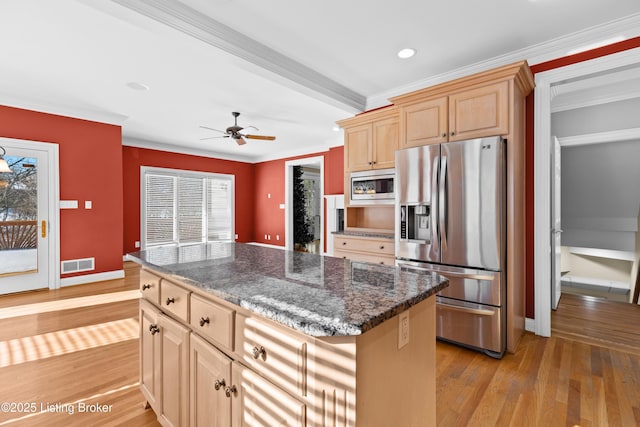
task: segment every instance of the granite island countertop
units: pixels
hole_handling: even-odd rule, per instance
[[[164,275],[311,336],[349,336],[361,334],[433,295],[448,285],[447,279],[435,273],[404,267],[398,267],[351,261],[339,258],[239,243],[212,243],[179,247],[160,247],[128,254],[127,258]]]

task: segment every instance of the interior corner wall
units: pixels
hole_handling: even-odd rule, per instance
[[[344,175],[343,158],[344,154],[343,146],[332,148],[325,152],[280,159],[258,163],[255,166],[255,213],[253,226],[255,242],[285,247],[285,225],[285,210],[279,207],[285,203],[285,165],[287,161],[312,157],[324,157],[324,194],[341,194],[343,190],[343,179]],[[326,234],[326,222],[324,228]]]
[[[140,171],[142,166],[186,170],[213,173],[230,174],[235,176],[235,232],[238,236],[237,242],[250,242],[254,240],[253,229],[254,205],[254,165],[250,163],[226,160],[133,147],[123,146],[121,149],[122,155],[124,214],[124,227],[121,258],[123,253],[138,251],[134,243],[141,240],[140,207]]]
[[[526,201],[527,205],[526,214],[526,317],[533,319],[535,315],[535,294],[534,290],[535,274],[534,243],[534,153],[534,93],[527,96],[526,107],[526,194]],[[635,48],[640,47],[640,36],[624,41],[573,55],[562,57],[542,63],[532,65],[531,69],[534,75],[539,73],[593,59]]]
[[[11,138],[59,144],[60,200],[78,200],[78,209],[65,209],[60,211],[60,261],[83,258],[95,257],[95,270],[63,276],[68,277],[122,270],[122,217],[123,213],[122,178],[121,126],[112,125],[0,105],[0,136]],[[85,201],[92,201],[92,209],[84,209]]]

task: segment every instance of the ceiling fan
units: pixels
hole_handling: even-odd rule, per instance
[[[223,136],[209,137],[200,139],[203,140],[218,138],[228,138],[230,137],[234,139],[238,145],[242,145],[246,144],[245,138],[249,139],[266,140],[274,140],[277,138],[274,136],[266,136],[262,135],[246,134],[240,132],[244,129],[252,128],[259,132],[259,129],[254,126],[242,127],[237,125],[237,119],[240,114],[239,112],[232,112],[233,117],[235,118],[235,122],[233,126],[228,126],[224,132],[220,130],[204,126],[199,126],[202,128],[219,132],[224,134]]]

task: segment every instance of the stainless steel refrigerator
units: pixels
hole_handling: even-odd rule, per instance
[[[412,148],[396,151],[396,228],[395,232],[397,265],[407,268],[420,268],[438,272],[449,279],[451,285],[436,296],[436,333],[438,338],[467,346],[484,352],[493,357],[501,358],[506,348],[505,227],[505,141],[498,136]]]

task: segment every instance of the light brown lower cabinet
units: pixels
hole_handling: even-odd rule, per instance
[[[178,322],[164,315],[156,308],[142,299],[140,304],[141,332],[140,336],[141,348],[141,373],[140,377],[141,389],[147,400],[148,405],[158,414],[158,420],[163,426],[172,427],[184,426],[188,425],[189,415],[188,397],[189,389],[189,372],[188,368],[189,346],[189,330]]]
[[[179,294],[189,300],[187,313],[167,311],[166,296],[148,301],[145,292],[140,302],[140,388],[148,403],[163,426],[267,427],[278,426],[301,427],[370,427],[396,425],[430,426],[435,424],[435,302],[433,296],[407,310],[410,324],[408,343],[399,344],[399,314],[361,335],[313,337],[275,322],[243,308],[201,293],[186,284],[164,285],[168,280],[159,276],[160,291],[178,286],[188,294]]]
[[[231,396],[227,397],[227,394],[231,395],[233,385],[231,368],[232,360],[203,339],[192,333],[190,339],[190,374],[190,389],[191,427],[227,427],[231,426]]]

